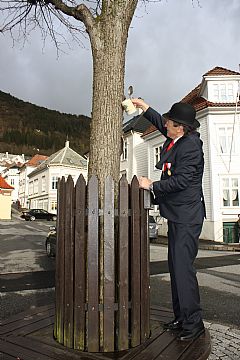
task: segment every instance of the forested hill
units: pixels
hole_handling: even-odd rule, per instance
[[[0,153],[8,151],[10,153],[17,154],[34,155],[38,153],[45,155],[49,155],[57,151],[65,146],[65,142],[67,138],[70,142],[70,147],[80,154],[87,152],[89,148],[90,118],[83,115],[74,115],[62,113],[32,104],[18,99],[6,93],[0,91]]]

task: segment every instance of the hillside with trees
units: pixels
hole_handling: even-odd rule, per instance
[[[83,115],[75,115],[62,113],[32,104],[18,99],[6,93],[0,91],[0,152],[7,152],[17,154],[23,154],[31,156],[37,153],[45,155],[49,155],[64,147],[67,138],[70,142],[70,147],[81,155],[89,150],[90,118]]]

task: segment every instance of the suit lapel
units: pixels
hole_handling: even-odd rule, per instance
[[[161,170],[164,163],[169,162],[167,161],[169,157],[170,156],[171,156],[173,150],[175,149],[179,142],[182,138],[178,140],[170,150],[166,151],[168,146],[172,140],[173,139],[167,139],[163,146],[163,148],[161,154],[160,160],[156,165],[156,169],[157,167],[160,171]]]

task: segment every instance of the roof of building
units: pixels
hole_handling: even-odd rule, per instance
[[[66,166],[78,168],[86,168],[87,166],[87,160],[85,159],[80,155],[69,147],[69,141],[66,141],[65,146],[65,147],[50,156],[44,161],[34,170],[33,170],[29,176],[31,176],[40,171],[44,170],[46,167],[54,165]]]
[[[207,72],[202,76],[208,76],[229,75],[240,75],[240,72],[238,72],[221,67],[217,66]]]
[[[139,132],[142,133],[149,127],[150,123],[143,115],[143,112],[142,114],[135,116],[131,119],[125,123],[123,125],[123,132],[126,133],[132,130],[133,131]]]
[[[222,67],[217,66],[210,70],[206,73],[203,75],[203,79],[201,83],[199,84],[184,97],[181,101],[187,103],[191,104],[196,109],[194,110],[199,111],[209,107],[231,107],[235,106],[235,102],[233,103],[216,103],[209,101],[201,96],[200,97],[200,92],[203,80],[204,81],[205,81],[204,77],[211,76],[236,75],[240,75],[240,72],[233,71]],[[157,130],[155,126],[151,125],[143,134],[143,136],[147,135]],[[240,101],[237,103],[240,104]]]
[[[0,189],[9,189],[13,190],[15,188],[11,186],[10,186],[2,176],[0,174]]]
[[[44,161],[48,158],[48,156],[37,154],[33,156],[30,160],[25,163],[25,166],[36,167],[38,166]]]

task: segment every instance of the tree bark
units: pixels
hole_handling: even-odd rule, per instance
[[[121,140],[123,113],[121,105],[124,93],[125,57],[127,40],[129,27],[137,4],[137,0],[127,0],[123,1],[107,1],[112,4],[105,9],[103,3],[102,15],[95,22],[94,27],[88,29],[91,43],[93,58],[93,100],[91,130],[90,146],[89,177],[93,174],[98,176],[100,183],[100,200],[103,196],[103,183],[106,176],[111,175],[115,182],[119,180],[120,172],[120,162]]]

